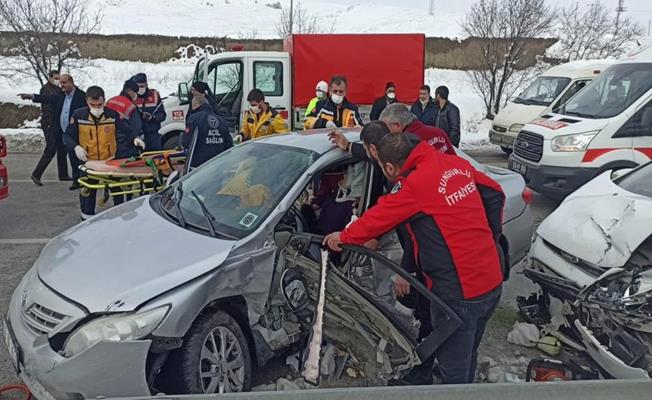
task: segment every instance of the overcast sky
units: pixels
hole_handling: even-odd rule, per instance
[[[649,22],[652,18],[652,0],[625,0],[626,14],[636,21],[640,23],[643,28],[647,32]],[[348,5],[353,4],[376,4],[399,5],[405,7],[422,8],[426,13],[429,8],[430,0],[326,0],[330,2],[339,3]],[[435,0],[435,10],[439,10],[462,14],[466,12],[476,0]],[[556,6],[570,4],[571,0],[548,0],[549,3]],[[615,9],[619,0],[602,0],[602,2],[611,8]],[[594,2],[594,0],[579,0],[579,2],[588,4]]]

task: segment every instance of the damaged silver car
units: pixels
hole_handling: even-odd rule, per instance
[[[375,169],[366,161],[358,160],[331,144],[324,130],[268,137],[233,147],[155,195],[142,197],[106,211],[62,233],[46,245],[34,265],[14,291],[3,330],[4,340],[21,378],[39,399],[143,396],[158,393],[204,393],[244,391],[250,388],[254,371],[289,346],[303,347],[311,329],[320,280],[321,262],[314,234],[334,220],[348,222],[354,214],[361,215],[370,203]],[[323,338],[350,355],[349,362],[364,370],[369,384],[382,384],[409,371],[445,339],[447,327],[441,328],[425,341],[417,344],[415,318],[396,304],[390,278],[402,272],[389,260],[398,261],[402,252],[394,234],[381,239],[379,253],[352,248],[330,260],[327,283]],[[477,165],[501,184],[507,196],[500,247],[506,270],[526,255],[533,220],[524,197],[524,179],[510,171]],[[316,219],[307,218],[316,197],[332,203],[322,203]],[[348,130],[345,134],[350,141],[359,141],[359,130]],[[446,308],[421,287],[434,305]]]
[[[573,349],[584,352],[590,356],[602,376],[613,378],[648,378],[652,368],[652,162],[633,170],[603,173],[571,195],[538,228],[530,251],[525,275],[542,287],[545,293],[564,302],[552,314],[552,321],[539,321],[539,325]]]

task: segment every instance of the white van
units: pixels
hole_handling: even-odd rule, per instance
[[[522,174],[529,187],[546,196],[561,199],[603,171],[616,169],[631,168],[646,162],[652,158],[652,42],[640,47],[624,58],[620,59],[604,71],[583,90],[553,112],[547,113],[523,126],[514,143],[514,154],[510,155],[509,168]]]
[[[536,79],[515,99],[504,107],[495,117],[489,132],[489,136],[491,143],[498,145],[508,154],[512,152],[514,140],[522,127],[527,123],[537,117],[558,107],[583,88],[602,71],[612,64],[614,60],[579,60],[552,67]]]

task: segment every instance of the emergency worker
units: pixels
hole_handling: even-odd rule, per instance
[[[161,150],[162,146],[159,131],[161,127],[161,123],[166,119],[166,113],[159,92],[155,89],[149,88],[146,73],[138,73],[132,78],[139,86],[136,104],[140,111],[143,123],[142,127],[142,131],[148,151],[156,151]]]
[[[250,109],[246,111],[242,125],[242,132],[236,137],[236,141],[254,139],[272,134],[288,132],[289,128],[284,118],[273,108],[266,102],[263,92],[258,89],[252,89],[246,98],[250,105]]]
[[[137,99],[137,95],[139,88],[137,83],[133,80],[129,79],[124,84],[120,95],[113,97],[107,101],[106,108],[115,111],[120,117],[122,119],[128,123],[133,133],[140,137],[142,130],[142,120],[141,115],[135,103]]]
[[[332,250],[339,251],[341,243],[361,245],[371,239],[379,237],[399,225],[404,225],[410,236],[409,244],[414,263],[422,274],[428,288],[437,295],[462,319],[462,323],[437,349],[436,354],[444,384],[460,384],[473,382],[477,359],[477,351],[486,326],[499,301],[502,289],[503,273],[496,243],[502,231],[502,211],[505,197],[499,185],[462,158],[441,154],[422,141],[414,146],[407,135],[386,135],[378,145],[378,156],[385,176],[394,183],[392,190],[343,231],[330,234],[323,240]],[[433,327],[442,326],[449,323],[447,318],[436,306],[430,310]],[[395,279],[395,288],[399,296],[410,291],[410,286],[404,279]]]
[[[330,89],[330,97],[319,101],[311,114],[306,119],[304,123],[304,129],[312,129],[363,126],[362,118],[359,113],[357,106],[348,101],[346,97],[348,84],[346,78],[340,75],[336,75],[331,78]]]
[[[97,86],[92,86],[87,89],[86,96],[88,106],[74,111],[70,119],[68,127],[64,136],[64,142],[67,148],[74,153],[81,162],[85,162],[89,160],[106,160],[112,158],[125,158],[137,155],[136,147],[145,148],[145,144],[142,139],[138,138],[125,121],[121,119],[118,113],[105,107],[105,95],[103,89]],[[80,195],[80,204],[82,221],[95,215],[96,190],[81,190]]]
[[[388,106],[380,115],[380,120],[387,125],[391,133],[413,133],[421,139],[441,152],[446,154],[455,155],[455,150],[446,132],[439,128],[425,125],[420,121],[416,117],[404,104],[393,104]]]
[[[182,139],[182,147],[187,151],[190,168],[195,168],[233,146],[233,141],[229,131],[227,122],[221,117],[215,114],[209,102],[202,96],[193,96],[191,104],[194,112],[186,119],[186,127]]]
[[[396,85],[392,82],[387,82],[385,88],[385,94],[381,97],[375,100],[372,106],[372,109],[370,113],[370,120],[375,121],[379,119],[381,113],[387,106],[396,102]]]
[[[317,83],[316,90],[316,95],[309,103],[306,109],[305,113],[305,117],[308,117],[315,109],[318,102],[326,98],[328,93],[328,85],[325,81],[321,81]]]

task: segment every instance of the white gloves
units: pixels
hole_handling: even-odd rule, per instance
[[[87,161],[87,153],[81,146],[77,145],[76,147],[75,145],[74,151],[76,156],[80,161],[85,162]]]
[[[145,147],[145,143],[141,138],[137,137],[136,139],[135,137],[133,144],[137,147],[139,147],[144,150],[146,146]]]
[[[239,134],[237,135],[233,138],[233,142],[236,143],[241,143],[243,140],[244,139],[243,135]]]
[[[332,121],[327,121],[325,127],[328,128],[337,128],[337,125]]]

